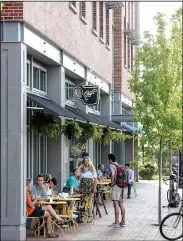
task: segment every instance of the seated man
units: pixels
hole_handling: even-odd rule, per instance
[[[37,178],[37,183],[35,186],[34,184],[30,193],[31,199],[34,200],[35,200],[35,196],[37,195],[38,201],[46,200],[47,196],[46,197],[46,192],[44,184],[44,179],[43,175],[38,175]]]
[[[66,186],[69,188],[71,188],[72,185],[74,192],[79,192],[80,182],[77,177],[76,175],[77,169],[74,169],[73,171],[73,175],[68,178],[66,182]]]
[[[31,200],[29,192],[31,191],[32,187],[32,181],[31,179],[27,179],[26,184],[26,209],[28,217],[45,217],[46,219],[47,233],[47,237],[50,238],[56,238],[60,236],[52,233],[52,217],[55,217],[58,221],[58,225],[66,223],[55,213],[55,212],[53,208],[49,205],[46,205],[42,207],[37,208],[36,206],[35,208],[37,201],[38,203],[38,198],[37,194],[35,194],[35,198],[33,202]]]
[[[104,175],[106,178],[110,178],[110,172],[111,174],[110,169],[111,168],[108,168],[104,170]]]
[[[98,180],[101,180],[103,177],[104,165],[103,164],[100,164],[99,163],[97,172]]]

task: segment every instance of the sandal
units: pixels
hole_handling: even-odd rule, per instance
[[[58,238],[59,236],[59,235],[51,233],[49,234],[47,234],[47,238]]]

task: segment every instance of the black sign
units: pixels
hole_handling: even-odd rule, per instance
[[[82,101],[84,105],[98,105],[99,101],[99,86],[95,85],[86,85],[84,86],[79,86],[74,88],[74,92],[77,98]],[[80,97],[78,91],[78,90],[80,90]]]

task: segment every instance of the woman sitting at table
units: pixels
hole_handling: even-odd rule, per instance
[[[48,183],[52,178],[53,177],[49,174],[43,174],[44,182],[45,191],[48,187]]]
[[[93,201],[94,193],[96,192],[97,180],[97,175],[96,170],[91,161],[89,158],[90,157],[85,156],[82,163],[78,168],[77,173],[80,177],[80,192],[82,195],[82,199],[85,200],[88,198],[89,206],[88,212],[89,220],[90,222],[92,218],[93,205]]]
[[[54,192],[54,189],[57,185],[57,179],[55,178],[53,178],[47,181],[47,186],[45,190],[46,192],[47,197],[55,197],[56,196]]]

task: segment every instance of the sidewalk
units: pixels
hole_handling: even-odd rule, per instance
[[[79,225],[79,229],[76,234],[70,234],[66,230],[64,236],[60,235],[60,236],[57,240],[164,240],[159,232],[159,227],[151,225],[158,223],[158,181],[139,181],[141,182],[136,184],[137,194],[137,199],[132,195],[132,199],[127,199],[125,194],[124,204],[126,211],[126,227],[120,228],[110,228],[107,226],[114,221],[114,213],[113,209],[112,202],[107,202],[108,215],[105,215],[104,212],[103,207],[101,207],[102,215],[101,219],[97,217],[94,221],[94,225],[91,225],[91,231],[87,230],[83,224]],[[166,193],[168,186],[162,184],[162,206],[167,204]],[[162,218],[168,214],[168,209],[163,207],[162,212]],[[43,237],[39,238],[31,237],[29,235],[28,240],[43,240]]]

